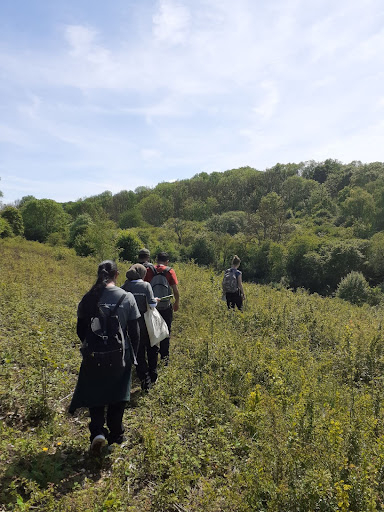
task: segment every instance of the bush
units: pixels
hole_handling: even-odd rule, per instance
[[[369,300],[370,294],[370,288],[368,283],[365,278],[361,272],[351,271],[347,276],[343,278],[339,284],[337,289],[336,296],[353,304],[361,305]]]
[[[118,249],[120,258],[126,261],[136,261],[139,249],[144,245],[142,241],[134,234],[128,231],[123,231],[118,237],[116,242],[116,246]]]
[[[0,238],[3,238],[12,237],[14,234],[12,230],[12,228],[8,221],[4,218],[0,217]]]

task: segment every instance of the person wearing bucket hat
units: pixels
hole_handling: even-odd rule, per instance
[[[157,379],[157,367],[158,353],[159,349],[157,345],[151,346],[147,329],[144,318],[144,314],[147,310],[148,305],[150,308],[156,307],[157,303],[150,284],[143,281],[145,277],[147,270],[142,264],[138,263],[131,266],[126,275],[127,280],[121,288],[132,293],[134,297],[141,316],[138,320],[140,332],[140,338],[137,353],[137,365],[136,369],[137,375],[141,382],[142,390],[147,392]]]

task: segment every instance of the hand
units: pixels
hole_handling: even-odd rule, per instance
[[[173,305],[173,310],[174,312],[178,311],[179,307],[179,303],[177,302],[176,301]]]

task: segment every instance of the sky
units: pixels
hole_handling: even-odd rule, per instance
[[[384,1],[378,0],[171,0],[0,0],[0,187],[3,203],[8,204],[27,195],[65,202],[110,191],[133,190],[140,186],[154,187],[157,183],[189,178],[198,173],[218,171],[248,166],[263,170],[276,164],[333,158],[345,163],[357,160],[364,162],[384,161]]]

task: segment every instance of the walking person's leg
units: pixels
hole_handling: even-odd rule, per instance
[[[236,294],[227,292],[226,294],[227,306],[229,310],[231,309],[235,309],[236,305],[236,298],[237,300]]]
[[[91,449],[94,453],[99,453],[105,444],[108,433],[107,429],[104,427],[105,419],[105,406],[98,406],[89,408],[89,412],[91,420],[89,424],[90,435]]]
[[[144,319],[145,318],[141,317],[139,319],[140,336],[140,340],[136,357],[137,361],[136,373],[142,384],[142,389],[145,389],[147,386],[147,381],[149,381],[148,376],[148,366],[146,358],[146,335],[148,338],[148,335]]]
[[[243,299],[241,294],[240,291],[239,291],[234,299],[234,306],[233,306],[235,309],[235,304],[241,312],[243,309]]]
[[[163,361],[167,364],[169,359],[170,335],[171,337],[171,328],[173,317],[173,311],[172,307],[162,310],[158,310],[165,321],[168,327],[169,333],[169,337],[164,339],[160,343],[160,356]]]
[[[122,422],[125,408],[125,402],[116,402],[118,403],[109,404],[107,410],[107,425],[109,429],[108,443],[111,444],[115,443],[120,444],[124,441],[123,435],[125,430]]]

